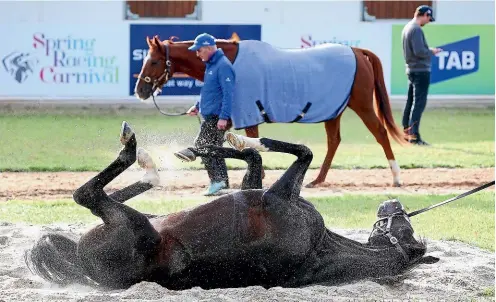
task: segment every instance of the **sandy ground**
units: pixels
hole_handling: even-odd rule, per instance
[[[474,169],[405,169],[401,171],[402,187],[396,188],[392,187],[392,178],[391,173],[388,169],[354,170],[331,170],[328,175],[327,182],[316,188],[302,188],[302,196],[333,195],[347,193],[370,193],[411,194],[419,193],[430,194],[458,193],[472,189],[484,183],[494,180],[495,176],[495,168],[476,168]],[[27,199],[46,200],[62,198],[71,198],[73,191],[92,177],[96,175],[96,172],[60,172],[56,173],[0,173],[0,201],[15,199]],[[161,179],[161,184],[136,198],[163,198],[178,197],[199,198],[209,182],[205,171],[187,170],[164,170],[159,172]],[[145,172],[138,169],[129,169],[119,176],[105,188],[109,192],[117,190],[140,179]],[[266,172],[266,176],[263,182],[263,187],[268,187],[273,183],[283,174],[284,170],[271,170]],[[229,171],[229,175],[232,189],[238,189],[244,175],[244,170]],[[311,170],[307,172],[304,184],[310,183],[317,174],[319,170]]]
[[[296,289],[274,288],[267,290],[261,287],[252,287],[236,289],[227,289],[205,290],[198,288],[181,291],[170,291],[154,283],[142,282],[126,290],[110,291],[102,291],[77,285],[61,288],[47,283],[38,277],[31,274],[24,264],[22,257],[23,251],[32,246],[33,242],[44,232],[51,230],[80,235],[89,225],[66,225],[36,226],[17,224],[0,223],[0,301],[172,301],[351,301],[376,301],[386,299],[386,301],[468,301],[472,299],[494,301],[494,298],[483,296],[484,291],[494,286],[494,254],[462,243],[446,241],[428,241],[428,254],[442,259],[437,263],[430,265],[422,264],[401,278],[387,282],[364,281],[341,286],[326,286],[322,285]],[[337,233],[358,241],[366,242],[369,230],[348,230],[332,229]]]

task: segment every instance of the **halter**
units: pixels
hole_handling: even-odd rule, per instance
[[[159,94],[160,93],[164,84],[171,78],[171,67],[172,63],[169,58],[169,49],[168,44],[163,44],[163,45],[165,49],[166,56],[165,61],[165,68],[161,76],[156,79],[152,80],[149,76],[143,77],[139,75],[136,77],[146,82],[147,83],[152,83],[153,80],[152,93],[153,98],[155,96],[155,92],[157,89]],[[158,84],[164,79],[165,76],[165,80],[163,85]]]
[[[372,232],[369,236],[369,241],[373,233],[374,234],[381,235],[388,237],[390,242],[402,255],[406,262],[409,262],[409,257],[399,243],[398,239],[390,233],[393,217],[404,217],[408,221],[409,225],[412,230],[409,217],[405,211],[401,209],[401,210],[395,212],[384,217],[381,217],[374,223]]]
[[[165,51],[166,55],[165,62],[165,68],[161,76],[154,80],[153,79],[152,94],[152,99],[155,106],[158,111],[162,114],[168,116],[181,116],[187,114],[187,112],[175,113],[169,113],[161,110],[157,104],[155,100],[155,96],[161,93],[163,85],[168,82],[172,75],[171,69],[172,63],[169,57],[169,49],[168,44],[163,44]],[[142,77],[138,74],[137,78],[142,80],[148,83],[152,83],[152,79],[148,76]],[[160,85],[159,83],[163,80],[164,76],[165,78],[164,84]]]

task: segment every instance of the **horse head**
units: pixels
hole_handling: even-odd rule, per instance
[[[201,81],[204,79],[205,65],[197,56],[195,52],[187,49],[192,45],[194,41],[175,41],[178,37],[172,36],[167,41],[161,41],[156,34],[152,39],[145,37],[149,48],[147,55],[144,59],[140,74],[134,76],[138,79],[135,86],[135,95],[141,100],[146,100],[152,96],[156,96],[161,92],[162,88],[175,73],[182,73]],[[222,48],[229,59],[233,62],[237,51],[237,40],[233,38],[229,40],[219,39],[216,40],[218,47]]]
[[[135,88],[135,94],[140,100],[145,100],[153,95],[157,95],[170,78],[172,78],[173,74],[180,69],[178,64],[176,64],[180,57],[180,56],[173,40],[178,37],[172,37],[167,41],[161,41],[157,35],[155,35],[151,40],[148,36],[146,39],[149,49],[147,54],[143,61],[142,69],[139,75],[135,75],[138,79]]]
[[[379,207],[377,213],[378,218],[369,237],[369,245],[374,246],[386,246],[391,245],[397,249],[402,254],[405,261],[410,264],[426,263],[429,264],[436,263],[440,259],[432,256],[422,257],[426,249],[424,242],[417,240],[414,236],[414,230],[411,224],[410,219],[403,206],[397,199],[391,199],[383,202]]]

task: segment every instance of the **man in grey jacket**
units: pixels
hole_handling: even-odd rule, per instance
[[[421,117],[426,105],[428,90],[430,82],[431,64],[431,56],[436,54],[442,51],[442,49],[436,48],[429,48],[423,32],[422,27],[430,22],[435,21],[432,8],[426,5],[421,5],[416,10],[413,19],[406,24],[402,32],[403,52],[406,64],[406,72],[409,82],[408,96],[406,105],[404,110],[402,122],[404,130],[409,132],[413,137],[410,142],[417,145],[430,145],[421,139],[419,128]]]

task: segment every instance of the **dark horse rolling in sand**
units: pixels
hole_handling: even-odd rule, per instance
[[[421,263],[433,263],[439,259],[425,256],[426,250],[424,243],[415,239],[409,219],[398,201],[386,201],[379,207],[379,218],[367,243],[360,243],[335,234],[326,228],[322,217],[312,204],[299,196],[303,178],[312,159],[312,152],[305,146],[264,138],[251,139],[251,147],[241,150],[210,146],[200,149],[190,148],[184,154],[192,161],[197,156],[213,156],[245,160],[249,165],[240,191],[226,195],[195,208],[164,216],[143,214],[122,203],[158,184],[158,176],[154,163],[144,150],[137,148],[136,136],[127,123],[122,122],[121,141],[124,147],[110,165],[75,191],[74,200],[102,219],[103,223],[86,232],[77,243],[60,234],[50,233],[42,236],[25,255],[26,262],[31,271],[49,281],[60,284],[79,283],[113,289],[126,288],[142,281],[155,282],[170,289],[179,290],[198,286],[205,289],[261,285],[267,288],[276,286],[297,287],[313,284],[338,284],[364,279],[398,275]],[[262,189],[261,182],[262,161],[258,151],[290,153],[298,157],[280,179],[267,189]],[[148,171],[142,180],[110,195],[104,192],[104,187],[134,163],[138,157],[138,163]],[[235,140],[240,138],[231,134],[228,139]]]

